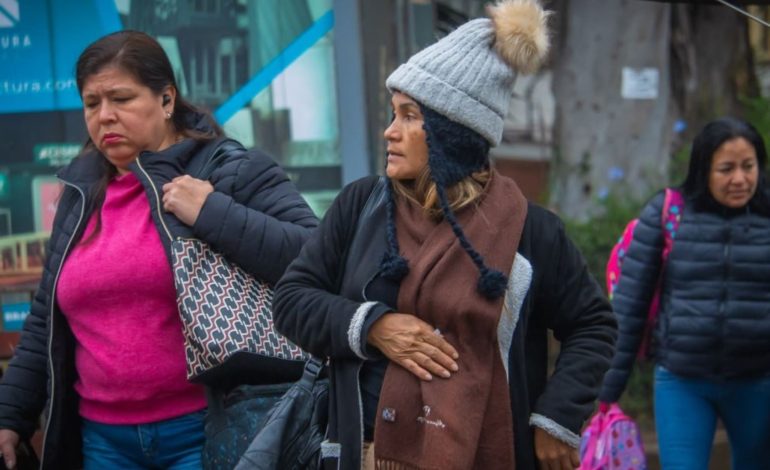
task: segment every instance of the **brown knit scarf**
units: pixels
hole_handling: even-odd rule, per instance
[[[435,376],[431,382],[423,381],[393,362],[388,366],[380,396],[375,428],[375,454],[378,469],[514,469],[512,417],[507,379],[498,346],[497,329],[504,298],[488,301],[476,291],[479,272],[445,221],[435,223],[426,216],[422,208],[399,197],[396,203],[396,224],[399,244],[410,265],[409,275],[401,281],[397,311],[414,314],[439,329],[444,338],[457,349],[459,370],[449,380]],[[526,216],[527,202],[517,186],[512,180],[494,172],[477,206],[468,206],[457,213],[458,220],[470,242],[484,258],[487,266],[510,274]]]

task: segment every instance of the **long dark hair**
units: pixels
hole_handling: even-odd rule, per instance
[[[766,216],[770,216],[770,198],[768,197],[765,171],[767,159],[765,144],[759,132],[749,123],[733,117],[724,117],[707,123],[694,140],[691,151],[687,176],[681,186],[684,195],[694,206],[696,210],[717,211],[722,210],[722,206],[715,200],[709,188],[709,180],[714,154],[723,143],[735,138],[743,138],[752,145],[756,153],[758,168],[758,177],[756,190],[748,205],[751,211],[760,213]]]
[[[143,32],[129,30],[125,30],[106,35],[92,43],[80,54],[76,66],[76,82],[80,95],[87,80],[109,66],[114,66],[131,75],[140,83],[159,95],[168,87],[173,87],[177,91],[172,116],[172,123],[176,132],[186,137],[201,141],[208,141],[222,135],[223,131],[209,114],[184,99],[180,94],[171,64],[165,52],[156,40]],[[101,179],[93,188],[88,209],[90,213],[97,210],[97,224],[94,231],[84,243],[93,239],[101,227],[100,209],[103,203],[107,186],[112,178],[117,174],[117,170],[107,159],[102,157],[104,168]],[[83,153],[95,150],[95,145],[89,137],[84,146]],[[202,115],[208,116],[208,125],[204,128],[195,127]]]

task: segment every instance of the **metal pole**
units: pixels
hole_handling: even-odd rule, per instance
[[[725,0],[715,0],[718,2],[738,12],[759,23],[766,27],[770,27],[769,23],[756,16],[749,13],[749,12],[742,9],[732,4]]]
[[[333,4],[335,19],[334,36],[335,62],[335,73],[337,81],[337,99],[339,114],[339,145],[341,156],[343,186],[372,172],[370,164],[371,160],[369,153],[363,58],[363,50],[361,32],[360,5],[359,0],[334,0]]]

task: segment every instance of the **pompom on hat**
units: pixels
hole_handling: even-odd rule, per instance
[[[468,176],[489,166],[488,147],[498,145],[502,138],[503,124],[512,95],[514,82],[519,73],[531,73],[537,70],[548,54],[549,42],[547,23],[550,12],[544,11],[538,0],[502,0],[487,10],[490,17],[471,20],[434,44],[417,53],[393,72],[385,82],[391,92],[401,91],[419,103],[422,110],[429,153],[428,162],[432,179],[436,183],[438,198],[446,220],[480,272],[477,290],[489,300],[503,296],[508,282],[506,275],[486,266],[481,256],[470,244],[451,210],[445,190]],[[381,264],[381,272],[386,278],[402,280],[409,272],[408,262],[400,255],[395,228],[393,192],[388,184],[388,247]]]
[[[489,18],[480,18],[469,21],[439,41],[417,53],[393,72],[385,82],[390,92],[399,91],[454,121],[473,129],[495,146],[501,142],[504,120],[512,96],[513,86],[518,73],[531,73],[537,70],[548,54],[549,46],[547,23],[550,12],[545,12],[537,0],[504,0],[488,8]]]

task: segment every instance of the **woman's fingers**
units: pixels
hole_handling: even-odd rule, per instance
[[[573,470],[580,466],[580,461],[578,451],[566,443],[552,436],[545,431],[538,427],[534,427],[535,453],[540,465],[540,468],[544,470]]]
[[[458,359],[459,355],[455,348],[451,344],[445,340],[437,330],[433,330],[424,338],[425,342],[440,350],[440,352],[449,357],[454,363],[454,360]]]
[[[441,364],[427,355],[420,353],[414,355],[418,364],[424,369],[434,375],[444,378],[451,378],[451,366]],[[447,357],[441,353],[442,359]]]
[[[413,360],[409,358],[403,358],[405,359],[395,361],[400,365],[420,379],[427,381],[432,381],[432,375],[426,370],[420,366]]]
[[[570,464],[572,469],[577,468],[581,465],[580,457],[578,449],[574,449],[570,452],[569,456]]]
[[[194,224],[209,194],[213,191],[213,187],[210,182],[193,178],[188,175],[184,175],[174,178],[171,182],[164,184],[162,188],[163,192],[162,200],[164,210],[172,213],[183,222],[191,227]]]
[[[459,356],[456,350],[427,323],[411,314],[391,313],[383,316],[373,324],[368,334],[368,342],[376,347],[391,360],[398,363],[423,380],[431,380],[433,375],[446,378],[459,369],[455,361]]]
[[[424,356],[424,360],[427,364],[422,366],[436,374],[437,374],[447,378],[451,375],[450,372],[455,372],[459,369],[457,364],[454,359],[443,350],[438,347],[426,342],[421,351]]]
[[[0,462],[5,464],[3,468],[13,469],[16,465],[16,448],[19,442],[19,435],[14,431],[7,429],[2,429],[0,432],[0,452],[2,454]]]

